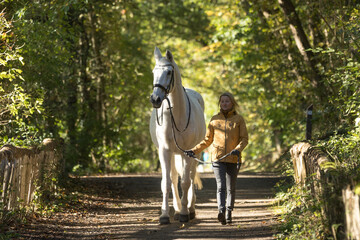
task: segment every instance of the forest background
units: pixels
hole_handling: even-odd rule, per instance
[[[284,171],[291,163],[287,153],[292,144],[305,139],[306,109],[313,103],[313,143],[323,146],[328,153],[351,172],[357,171],[359,164],[359,118],[360,110],[359,51],[360,23],[359,2],[352,0],[255,0],[182,0],[102,0],[56,0],[6,0],[1,2],[0,107],[0,145],[9,144],[28,147],[39,143],[46,137],[65,139],[66,171],[77,174],[116,172],[148,172],[156,170],[158,160],[156,150],[150,139],[148,124],[152,109],[149,99],[152,89],[153,50],[156,45],[163,51],[170,49],[181,70],[184,87],[191,87],[201,93],[205,101],[207,122],[218,109],[217,102],[219,94],[225,91],[232,92],[240,104],[240,113],[246,120],[251,142],[244,153],[245,167],[249,170]]]

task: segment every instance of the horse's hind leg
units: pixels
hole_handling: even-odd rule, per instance
[[[194,186],[193,181],[192,181],[191,185],[190,185],[188,197],[189,207],[188,205],[189,211],[189,219],[191,220],[195,218],[195,204],[196,198]]]
[[[172,162],[171,167],[171,174],[170,172],[171,180],[172,184],[171,184],[173,196],[173,206],[175,211],[174,216],[174,220],[179,220],[180,204],[180,200],[178,186],[178,174],[176,170],[174,162]],[[176,156],[175,157],[176,159]]]
[[[190,173],[191,184],[188,193],[188,200],[189,216],[190,220],[195,218],[195,206],[196,198],[194,181],[196,173],[196,164],[193,164],[192,169]]]

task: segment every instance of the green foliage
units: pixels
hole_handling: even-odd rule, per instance
[[[66,154],[67,170],[79,165],[82,172],[122,171],[151,171],[150,166],[158,161],[154,157],[154,151],[148,131],[148,123],[151,107],[147,99],[151,91],[151,65],[154,46],[164,42],[164,38],[183,39],[190,41],[195,38],[197,42],[203,42],[207,33],[206,27],[208,23],[207,16],[198,5],[190,1],[181,2],[177,1],[164,2],[152,1],[107,1],[103,2],[93,1],[16,1],[4,2],[8,16],[13,17],[13,32],[21,52],[21,60],[25,65],[18,67],[24,80],[17,85],[31,96],[30,106],[37,111],[30,117],[20,117],[18,126],[13,124],[10,129],[12,134],[5,134],[7,142],[14,142],[20,134],[23,141],[28,138],[61,137],[66,141]],[[20,111],[19,106],[15,105],[13,111]]]
[[[193,86],[199,85],[198,82],[202,82],[203,87],[197,89],[202,93],[209,94],[212,97],[206,97],[207,117],[219,111],[216,103],[218,94],[228,90],[233,93],[240,104],[240,112],[246,120],[249,131],[250,143],[244,153],[245,164],[248,167],[261,168],[261,166],[271,166],[275,158],[271,154],[275,151],[277,156],[281,155],[282,148],[286,148],[304,137],[305,117],[304,110],[306,106],[304,99],[309,93],[309,83],[302,84],[295,79],[294,68],[301,69],[301,62],[288,63],[287,52],[279,42],[279,38],[273,34],[271,27],[278,28],[275,21],[271,22],[274,26],[263,24],[258,13],[262,5],[254,3],[246,7],[238,3],[230,3],[221,0],[216,4],[204,4],[205,11],[210,19],[210,27],[212,34],[207,46],[202,48],[196,63],[197,72],[204,70],[203,74],[198,76]]]
[[[4,203],[2,199],[2,183],[0,186],[1,187],[0,194],[0,239],[3,240],[12,239],[16,237],[17,237],[17,235],[11,232],[10,227],[16,225],[26,222],[26,209],[21,207],[15,208],[17,209],[8,210],[5,208]]]
[[[341,180],[339,181],[340,185],[336,188],[341,189],[351,182],[356,183],[360,182],[360,161],[359,156],[360,152],[359,148],[360,144],[360,133],[358,129],[351,131],[344,135],[335,135],[331,137],[325,141],[318,142],[318,145],[325,149],[329,156],[334,159],[335,163],[332,167],[336,169],[336,173]]]
[[[248,169],[260,169],[264,167],[279,171],[286,158],[281,158],[291,145],[305,138],[305,108],[314,103],[313,138],[318,138],[343,128],[351,127],[355,118],[359,116],[358,52],[358,32],[359,12],[353,4],[338,8],[343,3],[324,5],[316,1],[295,1],[294,5],[310,44],[317,65],[310,67],[299,51],[286,18],[277,2],[255,1],[92,1],[12,1],[4,2],[8,19],[13,19],[10,33],[10,21],[5,21],[2,37],[7,44],[1,47],[17,45],[5,52],[9,57],[1,59],[1,76],[6,78],[0,89],[2,105],[6,106],[7,113],[1,115],[7,126],[1,129],[4,143],[22,140],[22,144],[39,141],[42,137],[63,137],[66,142],[67,170],[79,165],[85,172],[123,171],[139,169],[150,171],[157,159],[148,131],[148,124],[151,108],[148,99],[151,89],[154,46],[171,49],[181,70],[184,85],[195,89],[204,95],[207,119],[218,111],[217,98],[224,91],[232,91],[240,105],[240,112],[246,120],[250,136],[250,143],[243,155]],[[325,89],[313,89],[312,67],[320,74]],[[133,162],[143,158],[144,167],[134,167]],[[318,92],[326,92],[326,99]]]
[[[34,141],[36,130],[32,126],[28,126],[29,121],[32,117],[37,116],[42,113],[42,99],[34,97],[24,87],[23,71],[21,69],[25,64],[24,59],[21,55],[21,49],[15,40],[12,22],[5,17],[7,17],[4,10],[0,14],[0,31],[1,39],[0,52],[1,50],[0,59],[0,124],[1,128],[0,130],[2,137],[0,140],[0,145],[1,145],[11,142],[15,142],[19,144],[25,144]]]
[[[278,220],[279,224],[277,227],[278,234],[276,234],[276,239],[284,239],[288,240],[295,239],[328,239],[329,233],[326,227],[327,226],[326,219],[324,219],[321,206],[321,202],[314,198],[309,189],[310,187],[304,188],[299,185],[291,185],[283,183],[279,183],[277,186],[277,191],[276,196],[277,202]]]
[[[52,184],[56,184],[56,188],[52,189],[50,192],[49,189],[43,189],[41,186],[37,186],[34,196],[33,202],[32,202],[30,207],[33,208],[35,213],[44,216],[50,216],[52,213],[61,211],[65,208],[69,207],[72,203],[76,203],[78,200],[78,193],[71,191],[71,184],[70,179],[63,185],[67,187],[66,188],[58,184],[56,178],[52,178],[47,181],[52,182]]]
[[[230,3],[226,1],[218,1],[214,3],[203,3],[202,6],[209,17],[211,33],[206,46],[196,51],[195,61],[196,71],[194,87],[201,81],[203,87],[197,89],[211,96],[206,98],[208,117],[217,111],[216,104],[218,94],[224,91],[233,92],[241,106],[240,113],[245,117],[249,129],[250,143],[244,153],[245,163],[248,167],[267,166],[281,166],[276,159],[292,145],[305,138],[305,129],[306,109],[310,104],[314,104],[313,127],[313,138],[319,138],[352,123],[359,112],[358,54],[354,49],[358,49],[358,35],[355,29],[358,24],[359,12],[354,4],[349,4],[340,9],[337,7],[343,4],[337,0],[335,5],[324,5],[316,1],[296,1],[294,5],[310,44],[317,64],[311,67],[319,73],[324,86],[321,90],[314,88],[312,72],[300,53],[286,19],[279,5],[274,2],[238,1]],[[189,68],[189,76],[194,77],[194,71]],[[326,92],[326,97],[322,96],[321,92]],[[339,11],[343,17],[339,18]]]
[[[323,194],[318,198],[313,197],[310,190],[311,188],[312,180],[308,179],[308,187],[302,188],[298,185],[289,186],[285,184],[279,184],[276,197],[278,202],[278,208],[280,209],[279,222],[279,227],[277,237],[279,239],[297,239],[301,238],[310,239],[330,239],[330,233],[341,235],[343,231],[342,215],[338,211],[343,211],[341,208],[341,198],[342,190],[351,184],[354,188],[354,191],[358,191],[360,179],[360,170],[359,149],[360,141],[359,128],[357,127],[342,135],[336,134],[325,140],[317,141],[317,145],[328,154],[329,158],[334,161],[321,165],[321,170],[327,171],[327,175],[331,180],[326,185],[322,184],[322,190]],[[331,214],[335,216],[327,215]]]
[[[335,134],[327,139],[321,141],[317,141],[317,145],[328,154],[329,158],[334,161],[321,165],[321,170],[327,171],[327,175],[331,180],[326,185],[322,184],[322,190],[323,194],[318,198],[314,198],[310,191],[312,182],[308,178],[308,186],[302,189],[298,184],[287,188],[287,185],[280,185],[276,196],[281,212],[279,219],[280,223],[279,228],[280,233],[277,235],[278,239],[296,239],[300,238],[313,239],[326,239],[330,238],[330,232],[340,235],[343,234],[343,230],[342,215],[338,212],[343,211],[340,206],[342,205],[340,197],[343,189],[350,185],[354,186],[354,192],[358,191],[360,179],[360,170],[359,149],[360,141],[359,128],[357,127],[342,135]],[[335,216],[328,216],[329,213]]]

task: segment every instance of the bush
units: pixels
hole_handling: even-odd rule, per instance
[[[279,225],[278,225],[276,230],[279,232],[276,236],[277,239],[325,239],[329,234],[326,227],[327,225],[321,210],[321,203],[311,195],[310,187],[302,187],[299,185],[290,184],[282,182],[277,185],[277,192],[276,197],[278,206],[277,207]]]

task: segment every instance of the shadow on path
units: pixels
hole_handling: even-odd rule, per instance
[[[202,190],[197,190],[196,218],[188,223],[183,224],[175,221],[171,218],[171,225],[158,225],[162,196],[160,188],[161,174],[145,175],[124,175],[104,177],[87,177],[80,179],[87,193],[79,200],[83,207],[72,212],[54,214],[52,217],[38,219],[18,231],[20,235],[19,239],[230,239],[273,239],[273,232],[272,227],[276,224],[275,217],[269,209],[272,203],[273,193],[272,189],[276,183],[285,178],[270,174],[256,174],[240,173],[237,181],[237,196],[232,224],[223,226],[217,222],[216,183],[212,173],[203,173],[202,178],[204,186]]]

